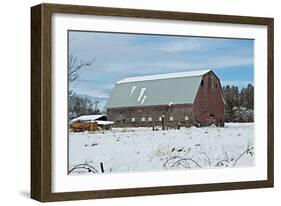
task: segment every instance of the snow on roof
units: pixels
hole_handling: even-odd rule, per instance
[[[146,81],[162,79],[178,78],[183,77],[200,76],[201,76],[211,71],[210,69],[206,70],[202,70],[190,71],[185,72],[171,73],[165,74],[149,75],[143,76],[131,77],[123,79],[117,82],[116,84],[126,83],[131,82]]]
[[[106,121],[96,120],[95,122],[99,125],[111,125],[115,123],[112,121]]]
[[[106,115],[82,115],[84,116],[80,116],[74,119],[70,120],[71,124],[73,122],[81,121],[82,122],[89,122],[94,121]]]

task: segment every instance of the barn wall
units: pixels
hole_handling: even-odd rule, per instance
[[[108,121],[114,121],[114,127],[143,127],[162,126],[162,121],[158,119],[163,115],[164,115],[165,126],[170,127],[176,128],[179,123],[183,126],[189,126],[193,123],[192,110],[192,104],[179,104],[175,105],[170,105],[172,106],[164,105],[149,106],[133,107],[128,107],[108,108],[107,111]],[[133,123],[132,118],[136,118]],[[170,119],[172,116],[173,120]],[[142,119],[145,118],[145,121]],[[188,116],[188,120],[186,119]]]
[[[199,89],[194,103],[193,112],[194,119],[201,123],[201,125],[205,125],[206,126],[211,124],[213,120],[211,116],[213,115],[215,120],[216,125],[220,126],[224,126],[224,105],[221,88],[219,80],[212,72],[209,72],[202,77],[203,83],[204,84],[199,86]]]

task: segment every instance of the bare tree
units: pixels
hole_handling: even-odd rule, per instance
[[[94,60],[86,62],[80,60],[79,62],[77,55],[75,53],[71,53],[69,56],[68,69],[69,70],[68,74],[68,78],[70,82],[76,80],[79,76],[86,68],[91,66],[93,64]]]
[[[91,114],[94,112],[93,108],[93,104],[91,100],[87,98],[83,98],[76,95],[73,91],[69,90],[68,95],[68,118],[71,119],[80,116],[80,115]],[[68,78],[70,82],[71,82],[75,81],[84,70],[89,67],[93,64],[94,60],[87,62],[79,61],[77,56],[74,52],[69,55],[68,70],[69,70],[68,74]]]
[[[99,101],[97,100],[93,102],[94,107],[94,111],[98,113],[99,111],[98,107],[99,105]]]

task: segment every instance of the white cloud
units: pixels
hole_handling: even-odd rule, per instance
[[[158,50],[161,50],[167,52],[178,52],[195,51],[201,51],[207,49],[206,46],[203,45],[205,44],[199,41],[191,41],[193,40],[183,41],[185,42],[181,41],[177,40],[178,41],[171,41],[164,44],[162,44],[157,47],[154,47]]]
[[[233,56],[227,56],[221,57],[215,56],[205,57],[199,60],[186,57],[186,60],[167,60],[164,58],[161,60],[157,59],[147,62],[129,62],[107,63],[102,65],[103,71],[113,73],[118,73],[137,74],[142,74],[159,73],[157,72],[166,73],[178,71],[184,71],[198,69],[217,69],[224,68],[226,69],[232,67],[237,67],[245,65],[249,65],[253,64],[253,59],[249,57],[241,55],[237,55]]]
[[[125,77],[161,73],[177,72],[198,69],[226,69],[235,67],[239,67],[247,65],[253,65],[253,54],[251,48],[245,46],[244,42],[232,45],[229,40],[225,39],[205,38],[188,38],[176,37],[170,38],[166,37],[162,38],[155,37],[146,39],[150,36],[124,35],[120,35],[108,33],[95,33],[88,32],[84,33],[77,33],[71,43],[70,52],[76,52],[78,58],[87,61],[94,58],[95,62],[91,67],[81,74],[81,81],[72,84],[72,88],[78,92],[97,97],[108,97],[109,93],[115,82]]]
[[[73,90],[73,91],[78,94],[82,94],[87,95],[94,97],[101,98],[109,98],[109,94],[103,91],[104,90],[95,89],[81,88],[77,89],[79,88]]]
[[[109,91],[113,88],[114,84],[111,84],[97,85],[94,80],[80,80],[70,83],[69,88],[71,90],[78,94],[82,94],[91,96],[99,98],[108,98],[109,96]]]

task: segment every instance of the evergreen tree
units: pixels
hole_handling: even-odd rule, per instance
[[[225,100],[225,121],[228,122],[253,122],[254,118],[254,87],[252,84],[248,84],[246,88],[243,87],[239,92],[239,88],[237,86],[233,86],[227,85],[223,88],[223,92]]]

